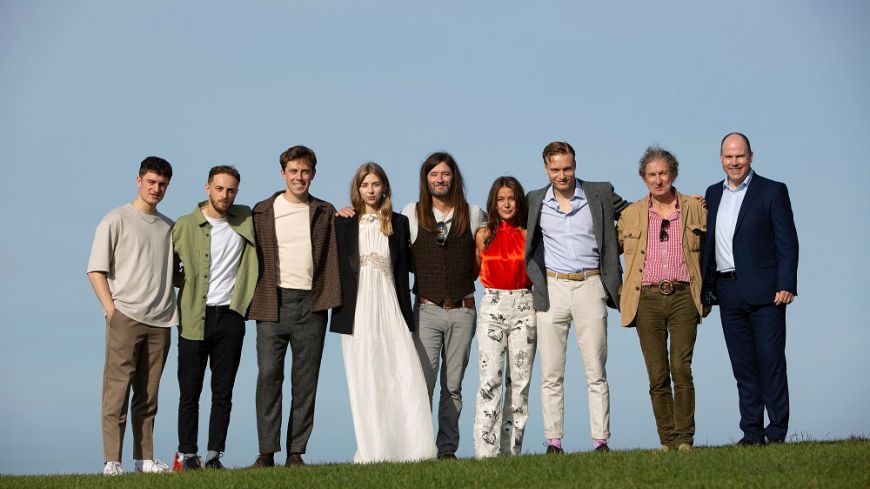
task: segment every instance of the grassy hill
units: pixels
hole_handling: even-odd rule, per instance
[[[691,452],[617,451],[606,454],[585,452],[555,456],[538,455],[484,460],[435,461],[411,464],[377,464],[362,466],[343,464],[253,470],[205,471],[159,475],[132,474],[111,478],[95,475],[24,476],[0,476],[0,488],[160,488],[209,489],[295,487],[309,489],[317,487],[342,488],[439,488],[497,487],[502,488],[573,487],[614,489],[628,487],[780,488],[870,488],[870,439],[851,439],[831,442],[804,442],[764,447],[700,447]]]

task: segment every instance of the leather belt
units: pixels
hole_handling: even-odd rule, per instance
[[[662,295],[668,296],[689,286],[689,282],[681,282],[668,280],[664,280],[660,282],[643,286],[644,289],[654,290],[658,292]]]
[[[727,272],[717,272],[715,276],[719,279],[730,280],[734,280],[738,277],[737,276],[735,271],[731,271]]]
[[[599,275],[601,272],[597,269],[593,269],[582,272],[576,273],[561,273],[549,270],[546,271],[547,276],[559,279],[575,281],[583,281],[592,276]]]
[[[475,298],[466,298],[456,301],[444,299],[440,304],[422,297],[417,296],[417,304],[425,304],[434,305],[444,309],[473,308],[475,307]]]

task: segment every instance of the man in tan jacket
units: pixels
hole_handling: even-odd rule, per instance
[[[678,174],[678,162],[670,152],[658,147],[648,147],[640,162],[639,172],[650,193],[624,210],[618,222],[618,240],[625,259],[625,269],[620,301],[622,325],[636,328],[649,376],[650,394],[662,450],[674,449],[690,450],[693,444],[695,403],[691,364],[698,323],[709,310],[701,306],[701,247],[706,229],[706,211],[697,199],[679,193],[672,185]],[[668,343],[671,339],[669,360]]]

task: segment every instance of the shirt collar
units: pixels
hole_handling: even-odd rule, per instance
[[[754,174],[754,170],[750,169],[750,170],[743,182],[736,187],[733,191],[729,186],[727,176],[723,183],[723,189],[728,191],[735,192],[743,190],[748,186]]]
[[[676,199],[675,206],[678,211],[680,208],[680,198],[676,188],[672,186],[672,191]],[[651,194],[647,194],[647,202],[648,208],[652,208],[652,198]]]
[[[585,194],[582,188],[582,181],[579,179],[575,179],[575,188],[574,193],[571,200],[578,199],[585,199]],[[556,201],[553,185],[551,183],[548,187],[544,197],[544,201],[552,202]]]

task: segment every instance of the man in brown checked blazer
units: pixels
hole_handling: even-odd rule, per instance
[[[313,151],[303,146],[293,146],[280,155],[281,172],[287,187],[255,205],[252,212],[260,268],[258,281],[247,317],[257,321],[257,354],[259,371],[256,390],[256,411],[260,454],[252,467],[274,466],[274,453],[281,450],[280,435],[282,416],[282,387],[284,376],[284,363],[288,345],[292,353],[292,398],[287,431],[287,465],[305,465],[302,458],[312,431],[316,392],[327,324],[327,310],[342,304],[334,223],[335,208],[330,204],[311,196],[308,191],[316,171],[316,157]]]

